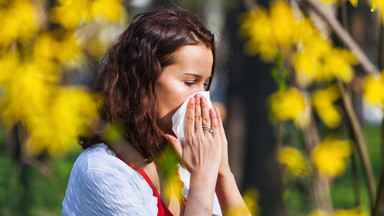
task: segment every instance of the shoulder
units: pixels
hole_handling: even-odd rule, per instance
[[[73,167],[63,203],[63,215],[67,215],[84,213],[92,215],[153,215],[154,211],[157,212],[157,201],[153,194],[152,190],[145,181],[138,173],[115,156],[115,155],[105,144],[98,144],[87,149],[78,157]]]
[[[74,164],[71,175],[75,172],[80,171],[84,172],[85,171],[90,171],[111,172],[127,172],[134,175],[134,170],[132,169],[119,159],[113,151],[109,149],[107,145],[101,143],[96,145],[95,145],[88,148],[81,153]]]
[[[112,175],[116,178],[122,178],[126,180],[135,180],[132,182],[138,182],[142,179],[140,175],[134,170],[118,158],[116,157],[115,153],[111,150],[106,145],[101,143],[90,147],[83,151],[79,156],[75,162],[71,172],[71,177],[70,182],[71,184],[71,180],[78,182],[82,182],[82,179],[87,179],[88,183],[93,180],[97,181],[98,174],[106,175],[105,177]]]

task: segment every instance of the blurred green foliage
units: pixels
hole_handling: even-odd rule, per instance
[[[4,149],[5,142],[3,133],[0,133],[0,162],[2,165],[0,168],[0,215],[61,215],[61,204],[64,198],[66,188],[69,178],[71,169],[77,157],[82,151],[80,146],[74,151],[64,157],[51,159],[49,166],[52,172],[51,176],[47,177],[43,175],[34,167],[28,166],[22,171],[21,167],[15,162]],[[291,215],[296,215],[304,212],[308,212],[315,207],[310,205],[311,201],[310,180],[306,178],[284,181],[286,189],[284,196],[286,202],[286,206]],[[335,208],[354,208],[355,202],[352,177],[351,164],[351,159],[349,159],[346,171],[341,177],[335,179],[331,191],[333,204]],[[379,177],[381,161],[380,149],[380,127],[376,125],[366,125],[364,128],[364,133],[377,180]],[[369,201],[367,189],[363,174],[362,168],[358,166],[358,178],[360,190],[360,201],[365,212],[369,212]],[[300,134],[291,134],[288,139],[297,144],[297,140]],[[27,188],[23,192],[22,181],[28,180]],[[169,154],[173,163],[178,158],[173,154]],[[284,129],[289,134],[290,129],[289,125]],[[164,162],[162,168],[166,167],[167,162]]]
[[[31,166],[18,164],[5,150],[4,136],[0,130],[0,164],[2,165],[0,168],[0,215],[46,215],[61,215],[61,204],[64,198],[67,185],[72,167],[77,157],[81,152],[81,146],[64,157],[51,159],[46,162],[51,170],[51,175],[47,177],[43,175],[39,170]]]
[[[290,215],[299,215],[305,212],[309,213],[312,210],[316,208],[313,201],[311,189],[311,182],[309,178],[293,178],[289,179],[283,178],[284,191],[283,198],[285,202],[285,205]],[[351,209],[356,207],[356,203],[353,178],[352,165],[352,155],[347,159],[346,169],[343,175],[334,179],[331,183],[331,197],[333,205],[335,209]],[[379,149],[381,149],[380,143],[381,137],[381,129],[379,125],[372,125],[366,124],[363,128],[364,135],[371,160],[376,180],[377,182],[379,179],[382,160]],[[363,170],[359,156],[356,161],[359,190],[359,200],[363,212],[370,212],[370,201],[369,201],[367,185],[365,181]],[[303,151],[304,151],[303,146],[302,135],[300,131],[295,130],[295,126],[291,123],[287,122],[283,124],[282,131],[284,143],[290,146],[293,146]],[[327,134],[321,130],[322,126],[320,124],[320,134]]]

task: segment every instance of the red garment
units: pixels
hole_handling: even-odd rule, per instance
[[[158,202],[157,203],[158,211],[157,216],[173,216],[173,215],[169,210],[165,203],[162,201],[161,197],[157,191],[154,185],[148,176],[142,168],[140,166],[137,170],[133,164],[125,162],[129,165],[129,166],[138,172],[146,181],[153,191],[153,196],[156,197]],[[119,158],[121,159],[120,156]]]

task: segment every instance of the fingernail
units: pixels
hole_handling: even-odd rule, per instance
[[[195,98],[191,97],[193,98],[190,98],[189,102],[190,104],[194,104],[195,100]]]
[[[194,97],[197,99],[199,99],[200,95],[198,94],[197,93]]]
[[[204,103],[206,102],[206,99],[203,95],[203,97],[201,97],[201,102]]]

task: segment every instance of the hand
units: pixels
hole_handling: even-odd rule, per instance
[[[209,109],[206,98],[196,94],[194,97],[190,99],[187,106],[186,117],[185,142],[184,146],[181,145],[178,139],[170,135],[166,135],[179,157],[182,163],[192,175],[197,172],[203,171],[206,174],[212,174],[217,176],[221,161],[223,145],[222,133],[223,129],[220,117],[215,109]],[[212,128],[212,132],[203,129],[203,125]]]
[[[228,158],[228,142],[225,133],[224,128],[222,122],[221,115],[218,108],[216,107],[215,106],[215,111],[219,121],[220,135],[223,145],[222,146],[222,153],[220,165],[219,170],[219,177],[222,176],[224,176],[231,173]]]

